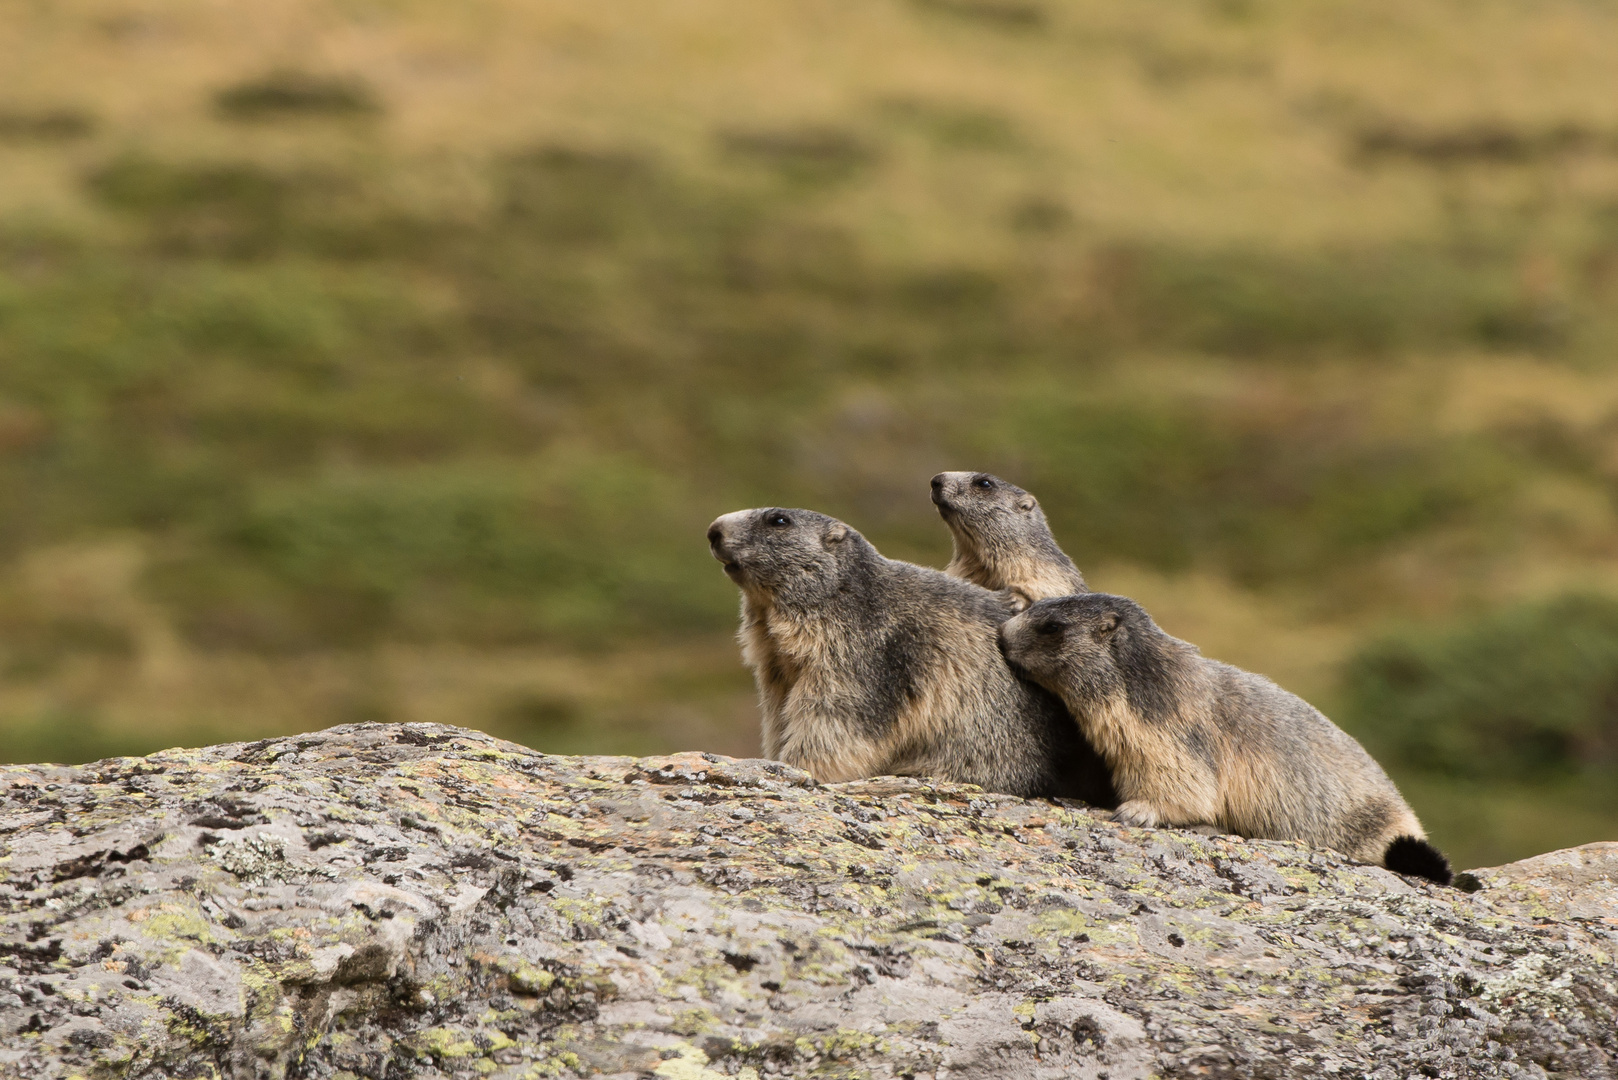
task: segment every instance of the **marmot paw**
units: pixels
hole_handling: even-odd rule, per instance
[[[1132,800],[1121,804],[1113,814],[1113,820],[1120,824],[1133,827],[1157,827],[1162,819],[1154,807],[1144,801]]]

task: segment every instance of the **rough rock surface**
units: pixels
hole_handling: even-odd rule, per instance
[[[1079,807],[987,795],[973,788],[888,779],[825,787],[783,765],[694,754],[648,759],[551,757],[458,728],[368,724],[284,739],[66,766],[0,768],[0,1077],[544,1077],[600,1074],[694,1080],[727,1076],[1134,1079],[1139,1077],[1618,1077],[1618,844],[1595,845],[1472,874],[1472,892],[1435,887],[1294,845],[1185,831],[1125,829]]]

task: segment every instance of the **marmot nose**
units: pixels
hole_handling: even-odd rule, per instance
[[[941,503],[944,496],[944,488],[945,474],[941,473],[934,476],[931,480],[931,497],[935,504]]]
[[[721,543],[724,537],[722,529],[716,524],[709,527],[706,535],[710,546],[715,546]]]

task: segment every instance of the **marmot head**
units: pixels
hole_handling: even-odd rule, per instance
[[[851,568],[870,561],[876,552],[858,532],[834,518],[804,509],[766,508],[732,512],[716,519],[707,532],[711,552],[723,565],[726,574],[751,597],[803,604],[815,604],[835,595]]]
[[[953,535],[955,554],[951,570],[985,588],[1010,590],[1022,606],[1044,598],[1085,592],[1083,576],[1056,543],[1037,499],[1025,489],[983,472],[943,472],[931,478],[931,497]]]
[[[1148,673],[1144,668],[1158,669],[1162,664],[1153,662],[1153,639],[1162,635],[1147,613],[1131,599],[1110,594],[1088,593],[1040,601],[1003,624],[1000,629],[1003,652],[1011,666],[1066,699],[1099,703],[1126,691],[1126,679]]]
[[[977,472],[941,472],[931,479],[931,497],[944,520],[957,532],[982,530],[995,535],[1009,531],[1006,524],[1026,519],[1044,524],[1044,516],[1035,497],[1027,491],[987,473]]]

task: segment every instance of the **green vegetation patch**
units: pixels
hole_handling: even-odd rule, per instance
[[[69,106],[60,106],[28,109],[0,106],[0,143],[52,143],[81,139],[93,133],[96,127],[95,117],[86,110]]]
[[[1096,329],[1165,344],[1236,356],[1307,357],[1323,352],[1373,354],[1434,345],[1471,344],[1486,348],[1555,347],[1566,331],[1559,310],[1537,303],[1522,293],[1518,253],[1510,248],[1455,250],[1426,246],[1289,253],[1250,249],[1192,250],[1156,245],[1126,245],[1102,252],[1097,260]]]
[[[681,554],[665,538],[683,533],[699,536],[702,525],[682,507],[680,489],[634,463],[562,456],[517,463],[404,468],[331,475],[269,489],[219,525],[212,540],[189,557],[163,563],[153,574],[158,592],[192,614],[185,625],[198,644],[277,649],[372,640],[380,635],[499,642],[552,634],[621,636],[628,618],[644,633],[714,622],[730,614],[685,586]]]
[[[1355,420],[1306,408],[1289,414],[1246,414],[1177,403],[1140,404],[1047,391],[1011,398],[979,454],[989,460],[1020,460],[1016,473],[1030,490],[1060,493],[1042,500],[1055,530],[1072,552],[1119,554],[1168,569],[1214,564],[1239,581],[1260,586],[1312,578],[1319,589],[1341,567],[1431,531],[1457,525],[1488,526],[1502,516],[1523,480],[1524,466],[1482,439],[1415,437],[1402,442],[1364,430]]]
[[[1472,621],[1395,635],[1366,647],[1346,669],[1347,718],[1371,741],[1409,766],[1434,773],[1481,779],[1523,780],[1588,771],[1618,776],[1618,601],[1600,595],[1570,595],[1552,600],[1509,608]]]
[[[1036,30],[1046,26],[1049,16],[1044,5],[1030,0],[912,0],[922,10],[936,12],[981,25],[1012,30]]]
[[[284,68],[218,91],[214,99],[216,111],[224,118],[240,121],[251,121],[285,117],[314,116],[362,116],[382,112],[382,107],[373,90],[361,80],[351,77],[325,76]]]

